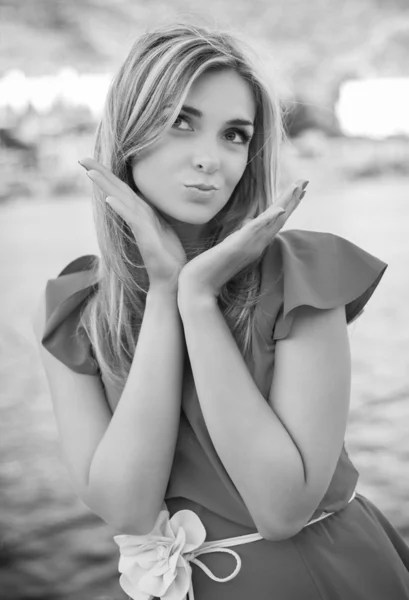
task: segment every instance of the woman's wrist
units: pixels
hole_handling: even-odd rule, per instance
[[[164,283],[154,283],[149,286],[147,297],[147,301],[150,299],[161,302],[169,303],[173,303],[177,306],[177,294],[178,292],[176,288],[170,284]]]

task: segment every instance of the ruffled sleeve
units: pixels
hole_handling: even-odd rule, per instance
[[[93,255],[86,255],[78,258],[68,264],[55,279],[48,280],[45,291],[46,313],[46,323],[41,343],[50,353],[74,371],[83,374],[95,375],[99,373],[98,365],[93,355],[89,339],[84,330],[77,331],[80,315],[86,303],[98,288],[98,275],[97,270],[99,258]]]
[[[302,230],[287,230],[278,235],[269,248],[270,253],[267,259],[270,269],[270,277],[273,277],[275,290],[279,290],[280,299],[273,332],[273,340],[280,340],[288,336],[298,307],[307,305],[320,309],[328,309],[345,305],[346,321],[350,323],[363,313],[364,307],[377,287],[388,265],[383,261],[343,237],[331,233]]]

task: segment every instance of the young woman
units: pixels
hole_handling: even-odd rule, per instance
[[[112,83],[97,136],[95,157],[80,161],[94,185],[95,222],[101,256],[83,256],[74,260],[55,278],[48,281],[36,320],[40,351],[49,382],[63,453],[76,491],[87,506],[118,532],[120,584],[132,599],[258,600],[403,600],[409,598],[409,548],[380,510],[356,490],[358,475],[343,445],[350,399],[351,365],[347,325],[362,312],[388,265],[339,235],[312,231],[281,229],[303,196],[307,182],[300,181],[277,198],[280,146],[284,138],[280,101],[241,40],[226,33],[178,23],[151,31],[139,38]]]

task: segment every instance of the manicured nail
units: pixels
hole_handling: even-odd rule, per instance
[[[305,181],[302,185],[303,186],[301,186],[304,191],[305,189],[309,183],[309,181]]]
[[[300,185],[297,185],[293,191],[292,194],[292,199],[300,198],[299,197],[299,195],[301,192],[302,191]]]

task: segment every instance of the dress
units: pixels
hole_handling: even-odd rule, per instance
[[[360,475],[349,458],[344,445],[330,484],[311,520],[325,511],[334,514],[301,530],[296,536],[280,541],[260,540],[234,548],[241,558],[241,569],[232,580],[222,583],[214,581],[196,565],[191,565],[195,600],[247,600],[255,596],[259,600],[409,600],[409,549],[398,532],[374,504],[360,493],[348,504]],[[293,229],[278,233],[263,255],[261,292],[262,296],[256,310],[252,356],[245,359],[260,392],[267,397],[273,375],[275,343],[289,334],[296,307],[307,305],[323,309],[344,305],[348,324],[360,315],[387,268],[387,264],[346,239],[331,233]],[[174,459],[165,498],[170,516],[183,509],[189,509],[199,516],[207,532],[206,542],[257,532],[251,516],[216,452],[205,424],[196,392],[188,356],[186,352],[180,425]],[[74,260],[54,279],[48,280],[46,290],[46,322],[42,343],[51,353],[77,373],[102,375],[95,360],[88,338],[74,334],[80,311],[98,288],[98,277],[95,270],[99,257],[88,255]],[[225,577],[233,571],[236,563],[230,554],[205,554],[199,558],[219,578]],[[107,397],[114,392],[106,387]]]

